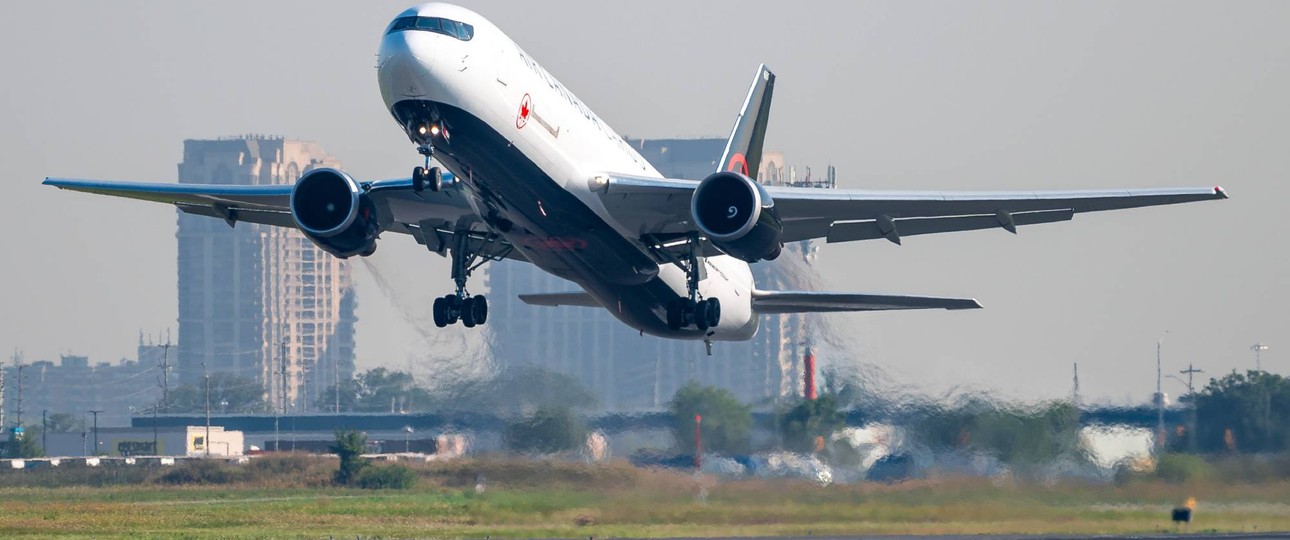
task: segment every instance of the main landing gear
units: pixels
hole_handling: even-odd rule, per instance
[[[425,158],[424,166],[418,166],[414,168],[411,179],[413,184],[414,191],[421,192],[428,189],[434,192],[440,191],[443,186],[443,182],[442,173],[439,167],[431,167],[429,162],[433,155],[434,151],[432,146],[428,145],[420,145],[417,152]]]
[[[500,241],[496,235],[483,236],[466,231],[456,231],[454,235],[454,247],[450,250],[452,263],[452,277],[456,286],[456,292],[434,300],[432,311],[435,325],[440,328],[460,322],[468,328],[486,323],[488,316],[488,302],[484,295],[470,295],[466,288],[468,278],[473,271],[489,261],[502,259],[512,250],[512,246]]]
[[[684,262],[673,261],[686,272],[687,282],[687,298],[674,299],[666,308],[667,325],[672,331],[693,325],[703,332],[718,326],[720,321],[721,311],[720,301],[716,298],[698,299],[698,285],[701,279],[702,263],[697,253],[699,243],[697,238],[692,238],[689,244],[689,249]]]
[[[460,321],[465,327],[469,328],[483,324],[487,321],[488,309],[487,299],[484,295],[470,296],[465,296],[464,290],[459,292],[436,298],[433,304],[433,316],[436,327],[442,328]]]

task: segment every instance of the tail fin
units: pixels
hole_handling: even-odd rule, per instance
[[[773,91],[775,76],[763,63],[759,67],[744,104],[739,114],[716,172],[731,171],[741,173],[756,181],[761,159]]]

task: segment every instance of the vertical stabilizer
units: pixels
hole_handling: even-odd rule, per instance
[[[773,91],[775,76],[763,63],[758,69],[742,108],[739,114],[716,172],[730,171],[740,173],[756,180],[761,159]]]

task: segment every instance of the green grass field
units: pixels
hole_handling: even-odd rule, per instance
[[[638,537],[759,535],[944,533],[1087,534],[1182,532],[1168,522],[1168,510],[1189,495],[1200,501],[1190,532],[1290,531],[1290,482],[1233,485],[1175,485],[1141,480],[1121,486],[1068,483],[1050,486],[1001,483],[975,479],[925,480],[894,485],[870,484],[821,486],[805,482],[760,480],[722,481],[675,472],[638,470],[625,465],[590,465],[483,460],[417,466],[418,486],[404,491],[373,491],[325,486],[333,461],[283,462],[253,469],[263,474],[205,475],[220,484],[173,485],[160,468],[137,476],[102,470],[57,470],[57,482],[38,476],[49,471],[3,471],[0,480],[0,537],[262,538],[449,537]],[[474,491],[480,474],[487,480],[484,494]]]

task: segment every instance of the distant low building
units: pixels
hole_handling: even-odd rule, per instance
[[[46,416],[60,413],[71,414],[89,426],[92,411],[98,411],[99,426],[123,426],[129,424],[130,416],[158,403],[163,393],[162,362],[164,347],[140,336],[137,360],[121,359],[118,363],[100,362],[92,364],[87,356],[62,355],[57,363],[44,360],[19,365],[11,360],[3,367],[5,425],[41,426],[43,412]],[[169,355],[173,362],[173,348]]]
[[[127,427],[100,427],[96,432],[92,428],[82,431],[27,435],[38,438],[38,444],[43,444],[45,456],[50,458],[93,456],[129,457],[144,456],[177,456],[200,457],[207,455],[207,428],[203,426],[143,428]],[[243,456],[246,450],[244,436],[241,431],[228,430],[219,426],[210,426],[209,431],[209,456]]]

